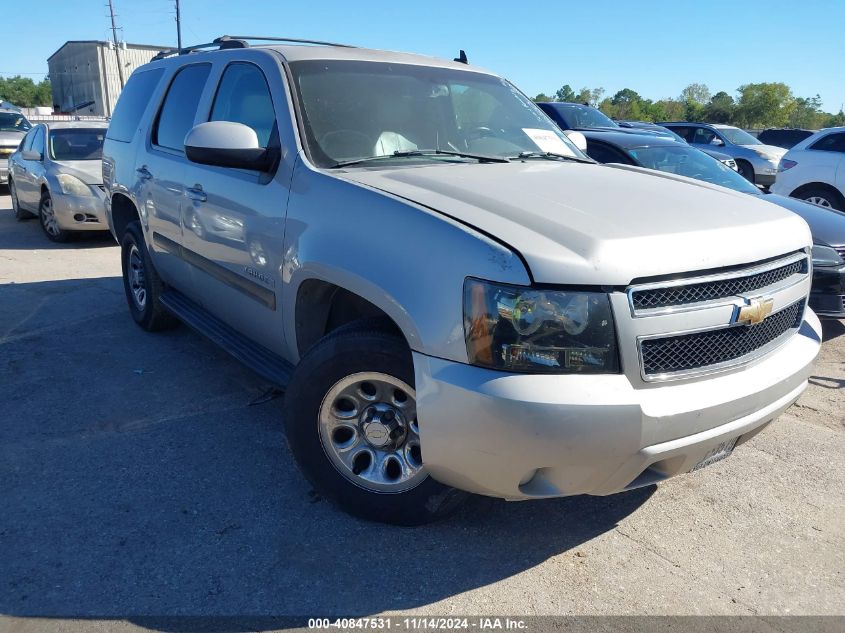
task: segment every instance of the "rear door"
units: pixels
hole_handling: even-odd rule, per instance
[[[16,189],[19,200],[26,208],[36,210],[40,204],[40,195],[39,178],[44,174],[44,160],[46,147],[45,138],[45,125],[37,125],[33,130],[29,149],[41,155],[41,160],[24,160],[21,155],[20,172],[16,174]]]
[[[182,290],[189,290],[191,275],[189,267],[180,254],[183,236],[181,219],[183,203],[186,162],[184,151],[184,137],[194,125],[200,100],[212,67],[211,63],[196,63],[181,66],[172,77],[150,130],[145,152],[138,154],[136,173],[140,198],[146,206],[149,225],[148,244],[155,254],[156,266],[164,280]]]
[[[281,275],[286,207],[296,151],[281,152],[280,162],[272,173],[188,163],[184,171],[185,192],[182,210],[185,256],[192,263],[192,293],[208,310],[250,338],[281,355],[285,352],[281,316]],[[218,81],[203,120],[237,122],[254,129],[262,148],[296,148],[292,120],[288,105],[286,83],[276,60],[262,52],[240,51],[236,58],[222,62]]]
[[[811,172],[814,178],[821,182],[826,182],[835,186],[845,196],[845,132],[835,132],[827,135],[818,140],[810,147],[810,151],[806,152],[813,163],[813,168]]]

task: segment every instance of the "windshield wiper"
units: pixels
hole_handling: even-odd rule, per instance
[[[464,152],[447,150],[432,149],[430,150],[398,150],[390,154],[381,155],[343,161],[336,163],[331,167],[336,168],[358,164],[372,161],[396,158],[417,157],[444,155],[478,160],[480,162],[486,162],[507,163],[511,161],[507,158],[497,156]]]
[[[586,158],[552,152],[524,151],[515,156],[510,159],[514,160],[530,158],[541,158],[553,160],[564,160],[582,163],[595,164],[596,161]]]

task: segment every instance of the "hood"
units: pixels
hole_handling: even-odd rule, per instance
[[[96,185],[103,183],[102,168],[102,161],[98,160],[80,160],[76,161],[52,161],[56,168],[55,173],[66,173],[74,176],[82,180],[85,184]]]
[[[25,132],[11,131],[0,131],[0,147],[17,147],[25,135]]]
[[[783,157],[788,150],[781,147],[770,145],[753,145],[743,146],[748,149],[754,151],[762,151],[769,155],[777,157],[779,159]]]
[[[774,194],[765,194],[761,193],[761,198],[794,212],[808,223],[814,240],[833,246],[845,246],[845,213],[834,209],[825,208],[797,199]]]
[[[355,168],[333,175],[424,205],[493,236],[515,249],[525,260],[535,281],[543,283],[622,286],[638,278],[702,270],[752,262],[804,248],[812,241],[806,224],[797,216],[751,196],[689,179],[632,167],[541,161],[527,161],[504,164],[450,164],[384,169]]]

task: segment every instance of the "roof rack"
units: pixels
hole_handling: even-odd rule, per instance
[[[352,45],[304,39],[274,37],[252,36],[233,36],[225,35],[215,39],[209,43],[199,44],[179,49],[171,49],[162,51],[155,55],[151,60],[154,61],[177,55],[182,55],[209,49],[214,50],[219,50],[241,48],[248,48],[249,44],[246,40],[260,41],[281,42],[320,45],[349,48],[355,48]]]

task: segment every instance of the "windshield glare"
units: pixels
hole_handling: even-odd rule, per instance
[[[51,159],[59,161],[90,160],[100,160],[102,156],[102,149],[106,130],[97,128],[92,129],[76,128],[68,128],[64,129],[55,129],[50,132],[49,153]]]
[[[597,109],[585,106],[571,105],[555,105],[554,107],[559,110],[569,123],[571,127],[578,128],[615,128],[620,127],[618,124]]]
[[[741,192],[760,194],[757,188],[738,173],[712,157],[697,149],[679,144],[674,146],[658,146],[632,149],[627,150],[641,166],[701,180]]]
[[[737,145],[758,145],[762,144],[759,140],[750,134],[738,128],[719,128],[719,132],[731,143]]]
[[[321,167],[331,167],[340,162],[417,150],[439,150],[514,158],[522,152],[551,152],[577,157],[584,157],[534,104],[505,80],[490,75],[446,68],[375,62],[310,60],[290,63],[302,115],[306,143],[312,160]],[[416,156],[411,160],[458,161],[463,159],[452,156]]]
[[[20,113],[4,112],[0,112],[0,131],[14,131],[25,132],[31,129],[31,125],[27,119]]]

